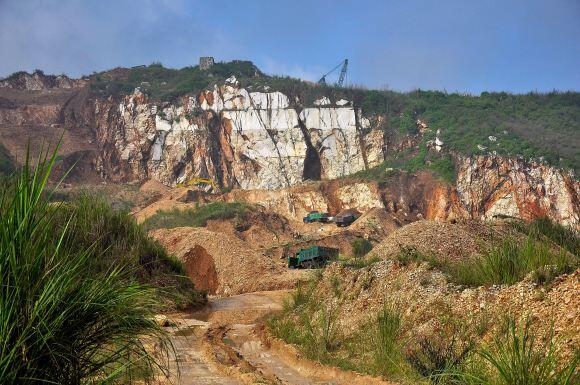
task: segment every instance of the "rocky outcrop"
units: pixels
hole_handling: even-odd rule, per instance
[[[473,218],[490,219],[503,216],[510,216],[527,219],[532,219],[539,216],[547,216],[560,223],[568,225],[578,225],[579,221],[580,205],[579,199],[580,191],[580,183],[574,179],[573,175],[538,162],[530,162],[520,159],[495,156],[477,156],[472,158],[460,157],[458,163],[457,190],[461,202]]]
[[[66,89],[78,87],[85,85],[88,82],[84,79],[72,79],[64,75],[45,75],[42,71],[36,70],[31,74],[24,72],[18,72],[4,79],[0,80],[0,88],[8,88],[26,90],[39,90],[55,88],[61,88]]]
[[[168,185],[174,185],[195,177],[210,177],[223,186],[250,189],[274,189],[292,186],[306,179],[331,179],[347,175],[378,164],[383,161],[381,131],[369,129],[369,121],[347,101],[341,101],[340,105],[333,104],[327,99],[316,102],[314,107],[303,108],[280,92],[248,92],[232,77],[222,86],[215,86],[213,91],[206,91],[195,97],[183,98],[181,106],[150,103],[147,96],[138,91],[124,99],[116,110],[108,103],[96,105],[95,115],[106,118],[98,123],[98,140],[103,146],[116,151],[99,161],[100,171],[108,178],[141,179],[145,176],[159,180]],[[126,173],[119,174],[111,164],[126,163]]]
[[[377,206],[413,219],[419,217],[440,220],[463,218],[491,219],[506,216],[529,219],[545,215],[560,223],[579,226],[579,184],[573,175],[540,163],[496,156],[456,157],[457,171],[455,186],[440,182],[427,172],[412,173],[396,172],[384,183],[324,183],[315,188],[300,186],[309,180],[332,180],[381,164],[387,152],[415,151],[430,130],[426,121],[416,120],[417,133],[392,141],[381,128],[381,116],[373,117],[372,124],[352,102],[344,99],[332,100],[327,95],[306,106],[295,96],[263,88],[250,90],[242,87],[233,76],[222,84],[192,96],[185,96],[172,103],[157,101],[137,89],[132,94],[119,97],[105,96],[90,90],[86,79],[74,80],[59,76],[19,73],[0,81],[0,138],[9,156],[22,159],[29,137],[33,147],[52,142],[64,133],[61,148],[64,172],[83,155],[83,167],[76,166],[78,181],[100,178],[120,183],[152,179],[171,187],[195,177],[210,178],[223,188],[242,188],[236,197],[263,204],[281,214],[300,219],[307,211],[314,210],[337,212],[344,209],[355,208],[362,212]],[[426,144],[430,152],[448,151],[439,131]]]

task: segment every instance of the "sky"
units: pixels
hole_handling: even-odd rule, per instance
[[[159,62],[168,67],[178,68],[197,64],[200,56],[214,56],[217,62],[237,59],[252,60],[264,73],[286,75],[314,81],[345,59],[349,59],[348,84],[371,88],[407,91],[419,88],[478,94],[483,91],[506,91],[515,93],[580,90],[580,0],[333,0],[217,0],[0,0],[0,78],[21,70],[31,71],[38,68],[47,73],[64,73],[75,77],[120,66],[129,66]]]

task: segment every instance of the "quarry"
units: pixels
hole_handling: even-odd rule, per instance
[[[84,230],[75,236],[91,245],[83,236],[99,232],[90,226],[102,225],[103,255],[112,247],[132,257],[136,282],[152,285],[164,294],[162,302],[150,316],[173,349],[165,351],[161,342],[147,339],[142,348],[154,357],[166,357],[167,368],[154,373],[155,384],[468,384],[459,377],[441,378],[470,372],[482,353],[510,331],[535,332],[535,354],[550,353],[550,370],[574,383],[578,378],[578,352],[580,341],[580,277],[579,272],[580,188],[574,156],[564,152],[550,162],[551,144],[535,144],[533,157],[506,150],[525,140],[514,131],[482,133],[464,148],[457,128],[445,127],[435,118],[444,113],[424,106],[438,99],[460,99],[459,95],[417,94],[414,107],[403,104],[406,96],[386,91],[359,90],[264,75],[252,62],[221,63],[204,56],[198,66],[173,71],[158,65],[118,68],[78,79],[22,71],[0,81],[0,164],[12,173],[31,162],[42,160],[47,146],[59,146],[49,169],[48,188],[54,189],[47,207],[64,207]],[[382,96],[391,109],[383,111],[372,102]],[[90,215],[77,217],[74,207],[89,207]],[[126,232],[133,245],[114,236]],[[487,98],[466,96],[460,103]]]

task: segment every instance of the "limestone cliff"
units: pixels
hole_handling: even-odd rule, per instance
[[[108,182],[122,183],[154,179],[170,187],[197,176],[210,178],[223,188],[242,188],[232,197],[261,202],[279,213],[299,218],[308,210],[338,211],[345,208],[356,208],[363,211],[373,207],[384,207],[389,211],[432,219],[519,217],[528,219],[545,215],[563,224],[579,225],[579,181],[571,174],[542,163],[492,155],[470,157],[454,155],[457,167],[455,186],[441,182],[427,172],[399,172],[381,183],[344,183],[334,179],[382,164],[385,155],[416,151],[423,142],[431,152],[448,151],[439,130],[429,133],[431,140],[425,140],[430,130],[427,122],[418,120],[416,133],[394,143],[386,136],[381,116],[365,117],[352,101],[325,96],[306,105],[294,95],[269,90],[267,86],[251,89],[244,88],[232,77],[197,94],[181,97],[172,103],[157,101],[137,89],[129,95],[105,96],[91,89],[89,81],[37,74],[20,73],[0,81],[0,142],[11,157],[22,160],[29,138],[33,149],[62,135],[63,172],[83,155],[83,162],[76,165],[76,181],[93,182],[101,178]],[[305,191],[301,185],[305,180],[336,180]]]
[[[196,176],[214,178],[221,186],[249,189],[274,189],[291,186],[308,179],[331,179],[351,174],[382,162],[382,132],[369,129],[369,121],[347,101],[332,102],[326,98],[317,102],[311,107],[304,107],[281,92],[250,92],[240,87],[235,78],[229,78],[226,84],[192,97],[183,98],[180,105],[154,104],[138,90],[125,98],[116,106],[109,102],[96,101],[95,116],[99,117],[97,124],[98,141],[104,147],[118,152],[99,159],[99,170],[107,177],[113,179],[131,179],[154,178],[168,185],[174,185]],[[123,173],[111,173],[112,163],[125,163]]]

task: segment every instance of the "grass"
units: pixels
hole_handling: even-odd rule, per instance
[[[527,234],[533,234],[539,241],[544,237],[561,247],[567,250],[574,255],[579,256],[580,254],[580,237],[578,232],[571,227],[567,227],[552,221],[548,218],[543,217],[534,219],[530,222],[514,222],[515,228]]]
[[[529,319],[519,326],[513,318],[509,318],[506,332],[499,335],[489,346],[485,346],[479,349],[478,354],[480,359],[457,376],[463,384],[492,385],[568,385],[577,384],[580,379],[578,368],[578,354],[567,362],[561,362],[556,352],[553,334],[548,337],[545,342],[541,343],[531,326]]]
[[[364,238],[356,238],[356,239],[352,241],[351,245],[354,257],[360,258],[364,256],[369,252],[372,250],[372,243],[368,240]]]
[[[401,349],[402,345],[401,334],[402,318],[395,308],[387,305],[373,318],[362,324],[359,331],[351,335],[345,334],[339,326],[338,314],[343,299],[342,280],[336,276],[330,278],[328,283],[332,298],[325,300],[319,295],[321,276],[320,274],[307,283],[299,286],[293,293],[290,300],[285,303],[283,312],[269,319],[268,325],[273,334],[285,341],[296,345],[310,359],[347,370],[354,370],[364,373],[401,379],[409,369]]]
[[[473,324],[454,315],[451,308],[444,307],[435,309],[434,327],[419,330],[411,323],[407,323],[398,307],[389,301],[372,317],[352,325],[353,329],[341,324],[339,316],[349,301],[342,288],[349,284],[336,275],[327,276],[319,272],[308,281],[299,286],[284,305],[283,311],[269,319],[268,326],[274,335],[288,343],[295,344],[307,358],[329,365],[381,377],[404,384],[473,385],[570,385],[578,382],[578,355],[567,361],[561,356],[552,332],[547,336],[532,328],[529,322],[519,325],[508,315],[506,325],[501,327],[495,336],[484,338],[478,322]]]
[[[54,213],[53,222],[57,235],[67,227],[66,235],[62,240],[62,248],[71,251],[80,248],[91,248],[95,257],[87,263],[94,272],[105,272],[113,265],[121,265],[131,272],[131,279],[142,284],[152,285],[158,289],[161,296],[165,299],[164,306],[171,306],[182,308],[199,305],[205,301],[205,295],[197,291],[189,279],[181,262],[169,255],[157,241],[149,237],[144,229],[136,223],[134,219],[127,211],[116,209],[102,196],[84,191],[74,195]]]
[[[123,266],[114,264],[104,271],[96,271],[91,268],[92,261],[99,258],[98,246],[81,244],[73,248],[65,247],[73,219],[62,226],[54,224],[62,207],[50,206],[43,193],[55,160],[55,155],[42,158],[33,170],[27,160],[23,169],[0,193],[0,351],[0,383],[9,385],[47,383],[71,384],[92,383],[127,383],[138,377],[141,381],[150,379],[157,368],[163,368],[168,348],[168,339],[163,330],[157,326],[152,317],[158,301],[157,291],[153,287],[131,282],[128,278],[132,273]],[[146,349],[145,340],[155,341],[159,347],[157,359]]]
[[[225,202],[212,202],[194,209],[182,210],[175,209],[170,211],[160,211],[145,220],[143,227],[148,230],[163,228],[190,227],[201,227],[206,226],[208,220],[223,219],[229,219],[238,218],[238,225],[242,227],[244,218],[249,212],[250,206],[244,203],[236,202],[231,203]]]
[[[487,286],[495,284],[513,284],[521,280],[529,274],[533,273],[532,278],[538,283],[547,283],[560,274],[572,272],[580,265],[579,255],[573,255],[562,249],[556,250],[548,243],[538,241],[535,233],[531,233],[523,240],[510,236],[501,241],[494,241],[488,250],[482,256],[460,261],[451,261],[423,254],[414,249],[403,249],[397,256],[397,260],[405,265],[411,262],[425,262],[447,274],[450,280],[458,285],[477,286]]]

